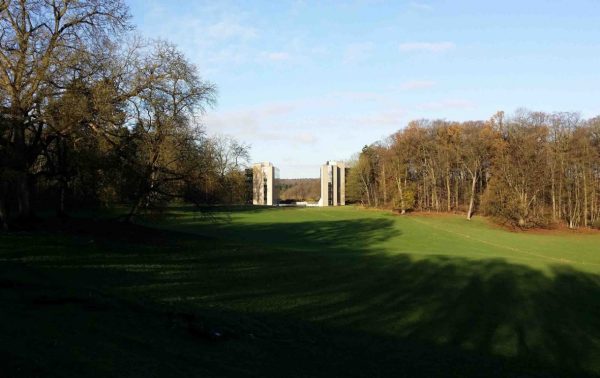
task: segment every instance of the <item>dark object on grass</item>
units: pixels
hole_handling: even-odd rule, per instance
[[[230,338],[233,334],[233,332],[226,331],[220,328],[212,327],[208,327],[200,320],[199,320],[195,314],[187,313],[170,313],[168,315],[173,327],[185,328],[189,334],[200,339],[210,341],[222,341]]]

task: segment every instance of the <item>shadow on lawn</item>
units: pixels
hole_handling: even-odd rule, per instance
[[[289,207],[277,207],[265,206],[243,205],[216,205],[212,206],[206,205],[201,206],[189,205],[181,205],[179,206],[171,206],[164,212],[143,215],[141,218],[150,224],[154,221],[163,221],[166,219],[184,219],[195,224],[198,222],[206,222],[216,224],[226,224],[232,221],[231,215],[235,213],[260,213],[278,211],[293,211],[301,208]]]
[[[356,376],[515,376],[594,375],[600,372],[600,276],[577,271],[567,266],[554,266],[551,274],[499,260],[472,260],[434,256],[416,261],[405,255],[388,256],[372,253],[370,246],[398,233],[385,218],[360,220],[305,222],[292,225],[270,224],[239,226],[238,231],[248,235],[267,233],[281,239],[296,242],[312,236],[300,249],[259,248],[250,243],[243,245],[202,240],[182,242],[179,247],[128,256],[121,251],[103,250],[92,253],[73,252],[55,259],[36,260],[32,249],[26,266],[78,286],[102,288],[103,292],[121,297],[143,299],[146,307],[160,314],[187,314],[185,327],[157,329],[156,322],[141,316],[129,326],[128,331],[150,341],[138,350],[161,354],[157,337],[165,337],[165,343],[179,349],[175,358],[190,359],[189,368],[208,369],[213,375]],[[221,343],[194,342],[193,335],[183,332],[198,322],[227,330],[230,336]],[[102,318],[119,330],[121,314],[128,319],[136,317],[120,306]],[[49,321],[45,308],[37,306],[39,322]],[[71,323],[64,325],[66,334],[73,327]],[[146,330],[145,321],[151,322],[153,328]],[[3,323],[20,321],[8,317]],[[104,358],[127,358],[126,354]],[[77,302],[68,304],[73,312]],[[110,336],[110,329],[99,340]],[[83,311],[76,319],[87,316]]]
[[[363,253],[371,248],[376,243],[382,242],[390,238],[401,235],[401,230],[391,228],[394,223],[391,219],[368,219],[300,222],[296,223],[279,223],[257,224],[239,226],[224,224],[222,229],[238,239],[276,246],[283,246],[298,250],[308,250],[318,252],[326,250],[333,252],[340,252],[344,254],[353,253]]]
[[[271,247],[284,247],[304,251],[327,252],[356,253],[363,254],[375,244],[400,235],[402,231],[393,227],[394,223],[392,219],[386,218],[327,220],[296,222],[292,221],[277,223],[235,223],[229,216],[227,211],[215,212],[214,218],[204,223],[202,218],[191,218],[189,214],[171,215],[175,220],[175,228],[180,227],[197,235],[210,236],[217,236],[231,241],[248,242]],[[295,208],[268,208],[257,211],[286,212],[295,212]],[[182,221],[176,218],[184,218]]]
[[[293,211],[302,207],[278,207],[266,206],[244,205],[212,205],[214,206],[206,205],[199,206],[191,205],[182,205],[178,206],[172,206],[168,207],[168,216],[178,216],[174,213],[188,213],[196,214],[201,217],[206,215],[218,217],[226,216],[233,212],[237,213],[241,212],[248,213],[259,213],[275,211]]]

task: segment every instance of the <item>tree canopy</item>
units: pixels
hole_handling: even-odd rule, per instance
[[[358,198],[366,205],[396,208],[403,213],[412,210],[446,212],[464,212],[469,219],[476,212],[493,216],[502,222],[519,227],[539,227],[562,221],[572,228],[583,226],[600,227],[600,121],[596,118],[585,120],[576,113],[544,113],[520,109],[508,117],[501,111],[486,121],[453,122],[444,120],[419,120],[410,122],[408,126],[384,140],[365,147],[357,158],[348,180],[349,195]]]

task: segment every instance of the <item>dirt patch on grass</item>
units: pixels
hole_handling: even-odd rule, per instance
[[[600,234],[600,230],[582,227],[575,229],[570,229],[567,225],[563,224],[556,224],[549,228],[535,228],[523,230],[523,232],[535,234],[546,235],[569,235],[573,234],[582,235],[596,235]]]
[[[411,216],[433,218],[449,218],[462,217],[466,219],[466,213],[458,211],[454,212],[445,212],[423,211],[408,211],[402,214],[400,210],[396,209],[387,209],[391,214],[399,216]]]
[[[483,220],[489,227],[505,231],[516,233],[521,233],[541,235],[552,235],[556,236],[575,235],[600,235],[600,230],[582,227],[575,229],[570,229],[566,224],[558,223],[551,223],[545,226],[525,228],[518,227],[506,222],[499,221],[491,217],[479,216],[478,218]]]
[[[453,212],[449,213],[445,212],[424,212],[418,211],[416,212],[406,213],[405,215],[417,216],[422,217],[439,218],[460,217],[464,217],[466,220],[466,214],[458,212]]]
[[[518,227],[505,222],[500,221],[491,217],[476,215],[472,218],[483,220],[489,227],[500,230],[517,233],[521,233],[545,235],[600,235],[600,230],[591,228],[581,227],[575,229],[570,229],[566,224],[558,223],[553,223],[543,227],[523,228]],[[389,210],[393,215],[402,216],[411,216],[427,218],[453,218],[460,217],[466,219],[466,213],[460,212],[454,212],[450,213],[446,212],[430,212],[420,211],[408,212],[402,215],[399,211],[393,210]]]

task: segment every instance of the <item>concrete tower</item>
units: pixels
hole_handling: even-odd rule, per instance
[[[251,182],[252,188],[252,203],[255,205],[265,205],[270,206],[277,205],[279,201],[279,191],[277,186],[277,182],[279,179],[279,169],[269,162],[260,163],[254,164],[251,170],[252,178]],[[250,170],[247,170],[247,177],[249,177]],[[250,185],[250,180],[247,181]]]
[[[320,175],[321,179],[321,198],[319,202],[320,206],[345,206],[345,167],[343,163],[334,161],[328,161],[325,165],[321,166],[321,171]]]

